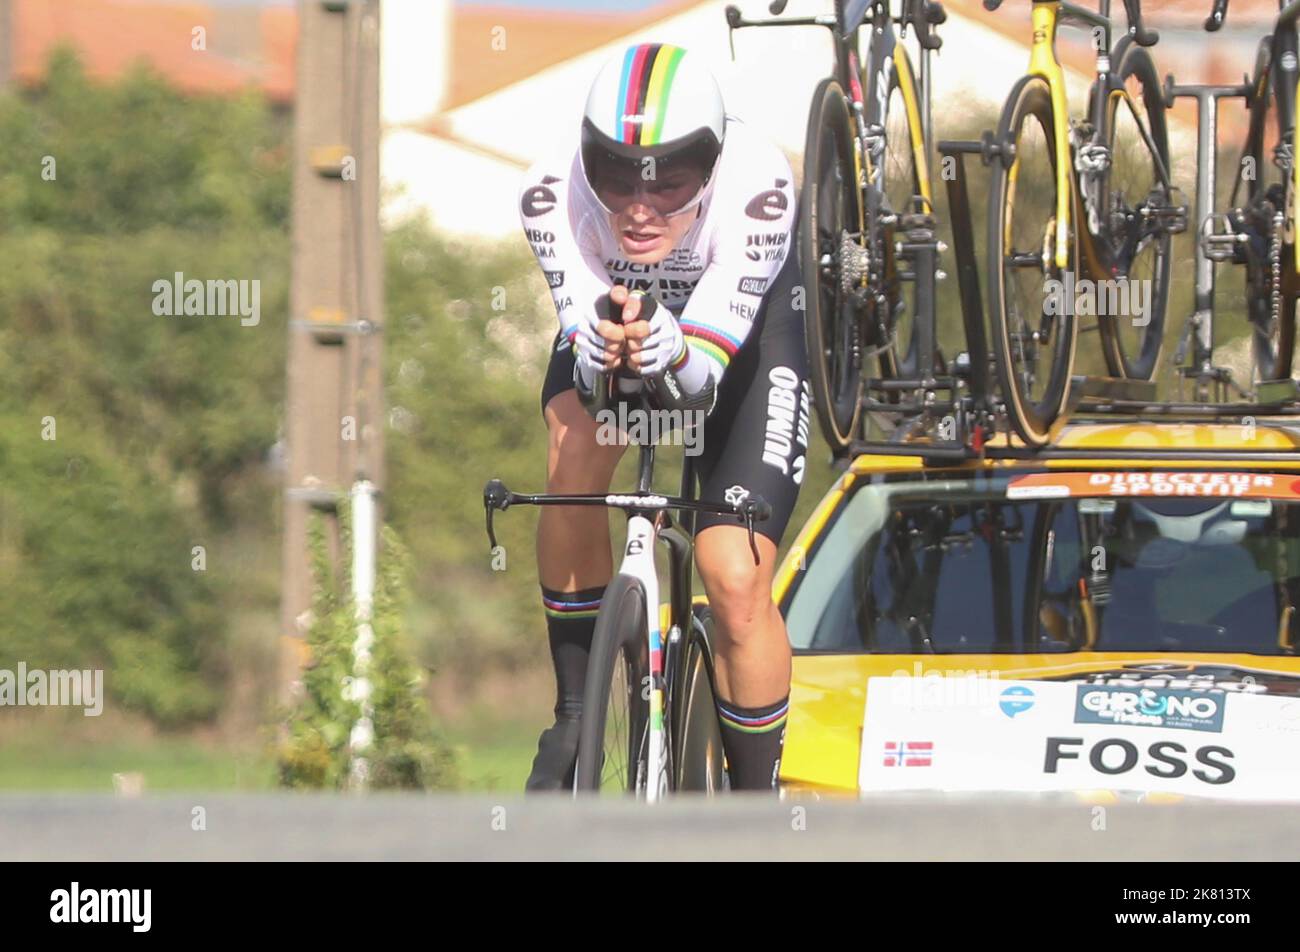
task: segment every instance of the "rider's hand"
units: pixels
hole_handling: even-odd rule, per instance
[[[631,293],[624,285],[615,285],[610,289],[609,298],[612,306],[620,309],[622,315],[624,336],[623,363],[631,369],[635,370],[632,357],[641,350],[642,343],[649,332],[648,324],[641,320],[644,295]]]
[[[650,327],[647,321],[638,321],[626,327],[625,364],[635,373],[639,372],[639,368],[644,342],[650,332]]]
[[[617,302],[614,291],[621,291],[626,301],[623,307],[626,337],[627,364],[642,376],[657,375],[671,365],[685,347],[684,337],[676,319],[668,309],[660,306],[652,296],[636,293],[629,294],[623,287],[611,290],[611,299]]]
[[[605,317],[606,309],[599,300],[593,308],[582,315],[573,337],[572,343],[576,361],[586,380],[594,380],[596,373],[611,373],[621,364],[624,347],[625,330],[623,326]]]

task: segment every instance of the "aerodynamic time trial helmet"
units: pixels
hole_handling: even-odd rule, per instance
[[[720,89],[706,65],[678,46],[644,43],[629,48],[602,68],[590,89],[582,125],[581,160],[584,174],[595,196],[606,210],[616,214],[638,200],[666,216],[691,210],[703,197],[716,167],[724,139],[725,113]]]

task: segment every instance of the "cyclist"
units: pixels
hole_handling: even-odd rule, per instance
[[[793,172],[780,149],[725,112],[720,91],[709,70],[687,51],[666,44],[632,46],[601,69],[590,90],[577,142],[567,142],[557,157],[540,161],[526,173],[520,195],[521,222],[551,290],[560,325],[540,398],[549,435],[547,492],[606,493],[627,441],[602,439],[578,392],[589,393],[599,372],[639,376],[660,408],[705,414],[697,463],[701,498],[725,501],[747,491],[764,496],[773,515],[756,527],[760,559],[756,566],[745,527],[723,517],[700,516],[696,528],[696,561],[714,615],[718,709],[732,789],[771,789],[776,783],[789,696],[790,651],[782,618],[770,598],[776,554],[802,479],[807,443],[809,394],[797,268],[786,265],[795,210]],[[603,509],[549,507],[541,510],[537,546],[539,574],[557,683],[556,722],[541,735],[527,790],[559,790],[572,785],[588,653],[603,592],[612,574],[608,515]],[[621,323],[610,319],[610,305],[622,308]]]

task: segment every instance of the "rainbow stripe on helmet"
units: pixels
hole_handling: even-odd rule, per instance
[[[663,44],[643,44],[628,49],[625,54],[617,101],[614,128],[619,131],[619,140],[624,144],[648,146],[660,144],[674,76],[686,51],[680,47]],[[639,122],[630,117],[641,117]]]

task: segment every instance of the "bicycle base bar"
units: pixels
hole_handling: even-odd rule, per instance
[[[747,495],[733,503],[720,504],[650,493],[620,494],[521,494],[510,491],[500,479],[493,479],[486,483],[483,494],[488,535],[491,548],[496,550],[497,546],[493,523],[493,512],[504,511],[513,505],[564,506],[601,506],[620,509],[629,515],[638,514],[644,515],[674,510],[734,516],[747,528],[751,550],[757,564],[760,556],[754,539],[754,525],[771,517],[771,506],[759,495]]]

